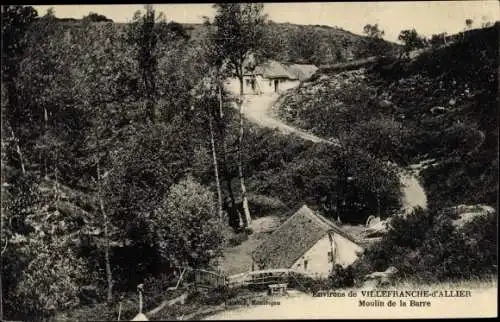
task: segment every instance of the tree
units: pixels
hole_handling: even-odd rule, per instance
[[[320,38],[320,34],[313,28],[308,28],[304,26],[299,26],[297,32],[289,34],[290,39],[288,41],[289,49],[291,52],[291,60],[306,63],[311,63],[318,64],[320,63],[319,59],[315,59],[320,51],[322,42]]]
[[[385,31],[381,29],[379,29],[378,24],[370,25],[372,24],[366,24],[363,28],[363,32],[369,37],[375,39],[382,39],[385,33]]]
[[[136,58],[138,63],[143,85],[146,103],[146,107],[148,111],[148,118],[153,124],[156,123],[158,117],[157,102],[157,79],[158,64],[157,45],[160,38],[164,35],[161,31],[167,25],[162,14],[157,17],[152,5],[145,5],[146,12],[143,16],[139,10],[134,14],[133,21],[128,31],[128,41],[136,47]]]
[[[243,96],[243,86],[244,64],[246,60],[251,54],[258,55],[263,36],[264,26],[267,17],[263,13],[263,4],[252,4],[232,3],[230,4],[215,4],[216,14],[213,24],[215,28],[212,36],[214,48],[225,61],[234,76],[238,78],[240,85],[240,96],[238,101],[240,120],[240,126],[238,158],[238,173],[240,181],[243,208],[246,221],[246,226],[250,225],[251,219],[246,192],[246,188],[244,180],[242,158],[242,150],[244,130],[244,125],[242,112]]]
[[[368,49],[371,54],[380,55],[384,54],[384,51],[388,48],[383,38],[385,31],[379,28],[378,24],[370,25],[372,24],[367,24],[363,27],[363,31],[369,38]]]
[[[223,208],[222,193],[219,176],[219,168],[217,158],[217,151],[216,147],[213,120],[217,110],[214,106],[216,101],[222,106],[222,90],[217,80],[216,72],[212,68],[212,73],[201,80],[200,84],[194,89],[194,93],[196,104],[201,107],[200,105],[205,106],[203,109],[203,113],[208,120],[210,136],[210,140],[216,185],[219,218],[222,220],[223,214]]]
[[[214,194],[194,180],[191,176],[187,177],[171,187],[163,203],[156,211],[152,219],[156,236],[156,241],[162,257],[171,269],[177,270],[184,266],[197,267],[206,267],[212,258],[219,255],[224,239],[214,200]]]
[[[403,51],[404,54],[409,55],[410,51],[417,49],[424,48],[426,44],[426,39],[418,35],[417,31],[414,29],[410,29],[412,30],[402,30],[399,35],[398,38],[399,41],[403,42],[404,46]]]
[[[87,20],[93,22],[113,22],[113,20],[108,18],[105,16],[97,13],[91,12],[90,11],[88,15],[83,17],[82,20]]]
[[[473,24],[473,20],[469,18],[465,20],[466,28],[466,30],[470,30],[472,28]]]
[[[55,9],[53,7],[49,7],[51,8],[47,9],[46,13],[43,18],[55,18]]]
[[[169,30],[176,35],[186,40],[188,40],[190,37],[186,30],[183,26],[182,24],[172,21],[167,24],[168,31]]]
[[[118,35],[115,28],[112,24],[107,24],[98,29],[87,21],[82,28],[73,34],[77,46],[73,46],[74,50],[81,52],[88,51],[87,60],[79,61],[74,67],[79,73],[74,73],[75,85],[73,89],[77,108],[81,110],[87,121],[83,130],[85,138],[81,148],[86,152],[77,160],[91,177],[88,183],[95,197],[96,203],[97,223],[104,236],[104,262],[107,286],[106,298],[109,303],[112,299],[114,281],[111,267],[110,248],[111,236],[113,232],[111,222],[113,210],[106,206],[112,204],[112,196],[108,191],[107,177],[113,170],[111,159],[114,153],[120,146],[119,137],[123,136],[127,127],[122,124],[124,116],[122,109],[116,106],[132,99],[130,94],[133,90],[128,86],[134,79],[135,75],[134,65],[129,55],[130,50]]]
[[[269,57],[278,61],[288,61],[292,60],[291,57],[290,52],[292,48],[288,45],[290,40],[288,36],[281,31],[280,25],[270,20],[269,20],[265,26],[265,31],[263,35],[263,43],[262,47],[265,53],[263,54],[265,57]]]
[[[430,43],[432,46],[436,46],[445,45],[446,43],[446,41],[447,33],[441,33],[437,34],[434,34],[431,36]]]

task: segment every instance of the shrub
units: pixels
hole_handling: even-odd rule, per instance
[[[211,259],[217,256],[223,244],[224,238],[221,234],[221,224],[216,209],[215,199],[213,193],[190,177],[172,186],[162,207],[156,211],[153,225],[157,235],[157,244],[161,255],[172,269],[188,265],[192,267],[202,267],[207,265]]]
[[[304,291],[314,293],[318,292],[320,290],[324,290],[329,289],[333,287],[331,279],[327,278],[316,278],[308,276],[293,274],[288,277],[288,288],[295,288]]]
[[[355,276],[353,268],[350,266],[346,267],[348,268],[343,268],[342,266],[337,264],[335,266],[331,276],[330,277],[331,282],[333,287],[336,288],[342,288],[353,287],[355,284]]]
[[[32,259],[21,274],[19,282],[12,292],[9,302],[27,317],[32,318],[36,318],[46,317],[59,310],[63,310],[74,307],[79,304],[79,285],[82,285],[84,277],[90,275],[86,272],[84,263],[82,259],[76,257],[72,251],[62,245],[60,240],[49,243],[40,240],[35,237],[31,237],[25,253],[23,253]],[[22,302],[22,308],[19,306]]]
[[[467,279],[495,274],[497,265],[496,248],[496,228],[497,222],[496,213],[476,218],[462,228],[455,228],[452,224],[452,213],[430,213],[420,209],[404,218],[397,218],[391,222],[392,227],[386,236],[379,242],[366,250],[359,263],[353,266],[356,275],[362,276],[371,271],[383,271],[392,265],[398,268],[400,277],[432,282],[460,279]]]

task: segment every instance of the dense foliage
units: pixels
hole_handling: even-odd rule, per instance
[[[79,305],[94,305],[93,315],[74,311],[77,319],[114,319],[120,293],[135,297],[136,285],[148,281],[149,292],[163,292],[151,286],[161,277],[166,287],[184,266],[208,268],[226,242],[237,243],[246,238],[246,233],[228,238],[228,218],[217,211],[216,191],[240,201],[237,161],[239,122],[231,97],[224,90],[216,95],[194,94],[217,60],[198,39],[197,30],[164,20],[149,7],[145,14],[137,13],[132,24],[118,25],[92,12],[83,20],[65,21],[48,14],[39,18],[31,7],[9,6],[2,11],[2,210],[2,293],[5,317],[19,319],[41,319]],[[363,223],[368,215],[379,213],[384,218],[399,209],[399,182],[394,168],[386,161],[412,162],[426,153],[440,161],[439,165],[422,172],[432,205],[464,201],[494,203],[497,190],[498,156],[493,153],[497,143],[496,123],[495,28],[464,35],[462,42],[423,57],[409,65],[378,66],[369,77],[360,75],[352,82],[347,74],[339,75],[348,81],[320,79],[311,87],[301,87],[297,95],[284,98],[283,118],[325,137],[340,136],[345,143],[342,149],[286,137],[276,131],[244,125],[245,140],[240,150],[252,216],[285,214],[304,203],[331,218],[338,218],[345,222]],[[416,222],[410,225],[422,228],[421,239],[409,241],[397,232],[390,233],[387,246],[367,254],[374,269],[390,263],[393,258],[408,261],[402,247],[428,251],[432,241],[444,247],[425,263],[436,266],[436,277],[455,277],[458,273],[439,266],[436,261],[464,262],[469,275],[480,274],[476,259],[493,265],[491,218],[486,222],[476,221],[463,231],[476,241],[465,245],[444,221]],[[306,27],[268,23],[263,33],[263,55],[281,60],[321,64],[372,55],[368,40],[331,27]],[[330,286],[352,285],[352,272],[339,269]],[[438,104],[449,106],[449,113],[438,117],[427,110]],[[124,303],[124,318],[132,318],[136,303],[128,298]],[[471,256],[467,259],[443,250],[454,247]],[[152,306],[160,299],[149,293]],[[456,67],[456,61],[469,64],[463,68]],[[213,179],[219,169],[221,184]]]
[[[497,221],[497,213],[491,213],[485,216],[478,216],[462,227],[456,227],[451,223],[455,219],[452,213],[441,212],[437,213],[429,212],[418,209],[406,217],[396,217],[391,223],[392,227],[387,235],[378,243],[371,248],[367,249],[360,262],[353,268],[359,277],[374,271],[384,271],[391,266],[397,267],[399,277],[403,279],[408,278],[429,283],[447,280],[471,279],[475,277],[491,276],[496,273],[497,262],[496,245],[497,235],[496,231]]]

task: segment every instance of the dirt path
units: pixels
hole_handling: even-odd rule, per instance
[[[251,95],[245,98],[245,101],[242,110],[247,119],[263,127],[266,127],[274,129],[278,129],[285,134],[294,134],[306,140],[318,143],[319,142],[330,144],[339,144],[336,142],[332,142],[288,125],[284,123],[273,115],[272,107],[276,102],[280,95],[274,94]]]
[[[278,99],[280,95],[272,93],[273,94],[252,95],[246,97],[242,109],[244,114],[248,120],[260,126],[269,128],[278,129],[285,134],[294,134],[305,140],[316,142],[321,142],[334,145],[340,145],[339,141],[329,141],[286,124],[276,117],[276,112],[273,111],[273,106]],[[402,210],[406,212],[411,210],[418,206],[427,209],[427,199],[425,191],[413,171],[401,170],[399,176],[403,195],[402,206]],[[409,168],[413,168],[412,164]]]

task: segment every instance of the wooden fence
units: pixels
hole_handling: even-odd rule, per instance
[[[192,275],[188,277],[185,276],[185,280],[189,280],[193,283],[192,285],[197,288],[211,289],[212,288],[227,287],[231,288],[245,286],[265,286],[271,284],[287,283],[289,277],[295,274],[301,275],[304,273],[289,269],[270,269],[246,272],[230,276],[227,276],[223,271],[212,271],[201,269],[186,269],[190,272],[186,275]],[[179,287],[180,281],[179,281],[177,286],[175,288]]]
[[[194,276],[194,286],[197,288],[217,288],[227,286],[227,277],[220,271],[216,272],[198,269],[193,270]]]
[[[248,272],[240,274],[233,275],[228,277],[228,285],[229,287],[266,285],[273,284],[286,283],[291,275],[292,274],[304,274],[295,270],[287,269],[268,269],[262,270]]]

